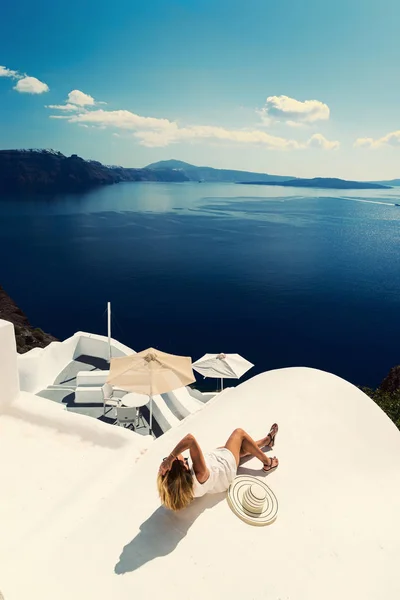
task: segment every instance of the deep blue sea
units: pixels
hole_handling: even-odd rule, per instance
[[[113,302],[113,336],[138,351],[150,346],[196,359],[206,352],[238,352],[256,365],[248,374],[289,366],[310,366],[336,373],[356,384],[377,385],[393,365],[400,363],[400,206],[400,189],[369,191],[312,190],[228,184],[197,184],[127,183],[103,188],[86,194],[0,199],[0,283],[28,316],[32,324],[63,339],[80,330],[106,334],[106,301]]]

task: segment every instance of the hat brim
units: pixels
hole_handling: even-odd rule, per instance
[[[229,505],[234,513],[245,522],[248,524],[258,526],[265,526],[274,522],[277,516],[278,508],[278,502],[276,497],[272,490],[260,479],[253,476],[245,475],[240,475],[235,478],[228,491],[227,499]],[[261,513],[253,513],[244,508],[242,504],[243,494],[253,482],[262,486],[266,493],[265,503]]]

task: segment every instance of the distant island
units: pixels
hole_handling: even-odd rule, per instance
[[[210,183],[234,183],[252,185],[276,185],[288,187],[302,187],[336,189],[386,189],[399,180],[394,180],[386,185],[382,182],[361,182],[330,178],[322,178],[306,179],[237,170],[220,169],[204,166],[199,167],[179,160],[167,160],[153,163],[143,168],[130,168],[106,165],[94,160],[85,160],[74,153],[68,157],[55,150],[33,149],[35,150],[0,150],[0,193],[13,194],[32,194],[76,193],[83,192],[100,186],[116,184],[122,182],[160,182],[183,183],[187,182]]]
[[[376,183],[381,184],[385,186],[394,187],[400,186],[400,179],[395,179],[391,180],[387,180],[371,182],[372,183]]]
[[[292,179],[279,182],[271,181],[267,182],[249,181],[251,182],[243,181],[238,182],[239,184],[254,185],[262,185],[290,187],[335,189],[390,189],[390,186],[379,184],[381,183],[375,183],[351,181],[335,178],[319,178],[307,179]]]

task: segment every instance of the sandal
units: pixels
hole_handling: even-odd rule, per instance
[[[273,460],[277,460],[276,457],[270,458],[271,462],[268,466],[265,462],[262,470],[267,473],[268,473],[274,470],[279,466],[279,461],[277,464],[273,465]]]
[[[274,447],[275,441],[275,437],[278,432],[278,426],[275,422],[271,427],[270,431],[268,435],[270,438],[270,443],[266,445],[271,449]],[[275,429],[274,433],[270,433],[272,432],[274,428],[276,428]]]

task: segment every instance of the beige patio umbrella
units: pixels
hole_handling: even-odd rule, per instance
[[[125,390],[149,396],[150,402],[150,433],[152,430],[152,396],[168,392],[185,386],[195,381],[191,358],[169,354],[153,348],[149,348],[136,354],[111,359],[110,370],[107,382]]]

